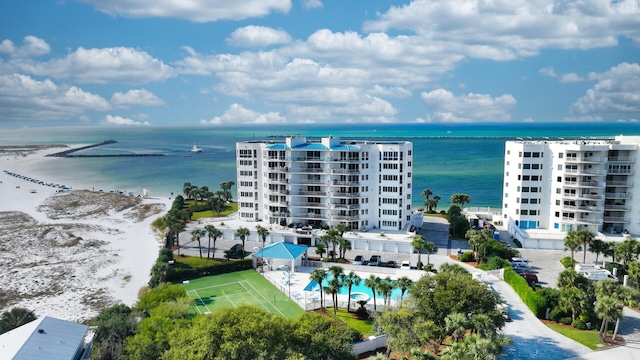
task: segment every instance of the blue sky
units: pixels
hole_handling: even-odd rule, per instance
[[[330,1],[314,0],[39,0],[0,2],[0,128],[51,126],[237,125],[242,124],[366,123],[596,122],[640,121],[640,2],[636,0],[599,1],[503,0]]]

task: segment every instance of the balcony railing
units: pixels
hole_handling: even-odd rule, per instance
[[[604,194],[607,199],[631,199],[632,195],[632,193],[619,193],[608,192]]]
[[[629,221],[629,219],[622,217],[617,217],[605,216],[604,218],[604,222],[607,223],[628,223]]]
[[[292,172],[305,173],[321,173],[325,172],[325,170],[321,168],[313,168],[305,167],[301,167],[299,168],[294,168],[291,170]]]
[[[592,194],[575,194],[565,193],[564,192],[563,197],[570,198],[587,199],[594,200],[598,200],[603,199],[603,196],[602,195]]]
[[[604,204],[604,210],[615,211],[626,211],[630,210],[630,207],[626,205]]]
[[[565,209],[579,211],[591,212],[594,211],[602,211],[603,209],[602,207],[590,206],[582,206],[566,205],[562,205],[562,208]]]
[[[566,186],[570,186],[591,187],[601,187],[604,185],[601,185],[596,181],[581,182],[575,181],[566,181],[565,184]]]
[[[563,217],[562,219],[563,221],[576,222],[592,224],[600,224],[604,221],[603,220],[602,218],[577,218],[567,217]]]
[[[608,174],[616,174],[629,175],[633,174],[633,170],[631,169],[608,169]]]
[[[305,195],[303,196],[311,195],[322,196],[326,196],[327,194],[327,192],[323,191],[313,191],[301,190],[297,192],[297,195]]]
[[[331,169],[331,173],[334,174],[359,174],[359,170],[351,169]]]
[[[333,220],[358,220],[359,218],[359,216],[355,215],[334,215],[330,218]]]
[[[611,157],[607,159],[610,162],[624,162],[633,163],[635,160],[635,158],[631,157]]]
[[[321,208],[326,207],[326,205],[322,203],[314,202],[294,202],[289,205],[292,207],[310,207]]]
[[[607,159],[606,158],[596,157],[585,156],[581,157],[566,157],[565,162],[573,162],[592,163],[599,163],[607,161]]]
[[[344,204],[331,204],[331,208],[334,209],[359,209],[361,205],[357,204],[350,204],[352,205]]]
[[[352,198],[359,197],[360,195],[360,193],[341,192],[332,192],[332,196],[339,197],[345,197]]]
[[[576,174],[580,174],[599,175],[606,175],[606,172],[601,170],[595,170],[575,169],[565,169],[565,173]]]
[[[322,219],[326,217],[326,216],[321,214],[309,213],[301,213],[297,214],[294,214],[290,217],[297,218],[303,218]]]
[[[607,186],[615,186],[626,187],[633,186],[633,182],[629,181],[608,181],[606,182]]]
[[[360,184],[359,182],[355,181],[333,181],[329,184],[336,186],[359,186]]]

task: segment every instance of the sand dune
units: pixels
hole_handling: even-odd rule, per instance
[[[74,190],[62,192],[55,188],[21,179],[7,174],[3,170],[21,174],[47,182],[47,174],[27,173],[35,162],[57,160],[43,157],[48,153],[60,151],[60,148],[0,148],[0,274],[0,311],[19,306],[34,310],[37,316],[49,315],[68,320],[81,322],[92,318],[103,308],[117,302],[132,305],[136,300],[139,289],[147,283],[150,269],[156,258],[160,243],[160,234],[153,234],[150,223],[169,209],[171,200],[159,198],[144,199],[123,195],[77,190],[84,184],[74,184]]]

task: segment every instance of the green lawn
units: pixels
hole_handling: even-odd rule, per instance
[[[192,215],[192,221],[200,218],[211,217],[223,217],[237,211],[238,205],[237,203],[233,202],[223,206],[220,213],[221,214],[215,213],[211,210],[204,211],[200,212],[194,212]]]
[[[348,313],[346,309],[342,308],[338,308],[337,317],[350,327],[360,332],[365,338],[373,334],[373,329],[374,321],[371,319],[363,320],[357,319],[354,313]],[[333,312],[331,308],[327,309],[327,313],[333,315]]]
[[[554,324],[547,323],[546,325],[553,330],[561,334],[586,346],[593,350],[599,349],[605,346],[599,336],[597,331],[593,330],[580,330],[566,327]]]
[[[253,305],[273,314],[293,319],[304,313],[302,309],[254,270],[246,270],[225,274],[198,278],[182,284],[187,291],[187,295],[195,300],[193,314],[202,314],[224,308],[235,307],[242,305]]]

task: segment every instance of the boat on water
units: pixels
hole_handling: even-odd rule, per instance
[[[191,152],[198,153],[198,152],[202,152],[202,148],[198,147],[195,143],[193,147],[191,150]]]

